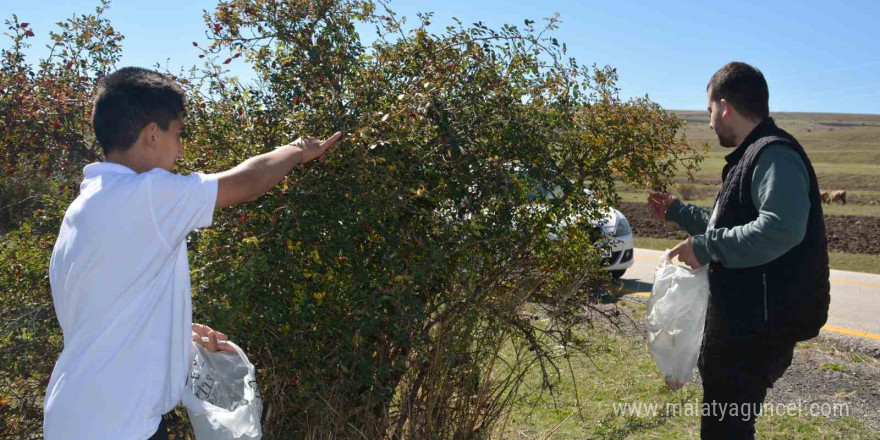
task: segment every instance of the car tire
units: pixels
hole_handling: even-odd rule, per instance
[[[610,271],[614,279],[620,279],[625,274],[626,270],[626,269],[622,270],[614,270]]]

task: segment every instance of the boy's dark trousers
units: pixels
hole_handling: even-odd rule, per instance
[[[168,435],[166,422],[164,415],[161,419],[160,424],[155,434],[154,434],[147,440],[168,440]]]
[[[791,364],[795,343],[786,341],[769,341],[766,337],[762,340],[742,341],[729,341],[716,336],[704,335],[703,345],[698,363],[704,390],[701,423],[701,440],[755,439],[755,418],[765,400],[767,392]],[[736,405],[737,417],[731,416],[731,405]]]

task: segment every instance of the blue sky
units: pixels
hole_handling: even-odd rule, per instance
[[[415,21],[416,11],[435,11],[432,29],[439,31],[456,16],[467,24],[480,20],[495,28],[505,23],[521,25],[525,18],[537,20],[559,12],[564,23],[554,36],[568,44],[569,53],[582,63],[617,66],[623,97],[647,95],[669,109],[706,109],[705,84],[717,68],[732,60],[749,62],[763,71],[769,83],[771,111],[790,111],[880,114],[880,26],[875,22],[880,15],[879,1],[663,1],[441,0],[392,1],[392,8]],[[207,0],[149,1],[115,0],[106,14],[116,29],[126,37],[120,67],[127,65],[151,66],[159,62],[173,68],[200,64],[192,41],[205,42],[202,10],[212,11],[216,1]],[[77,13],[93,12],[98,0],[0,0],[4,20],[16,12],[21,20],[30,22],[37,36],[33,40],[32,56],[45,56],[48,33],[56,23]],[[237,60],[232,66],[233,73],[246,77],[250,75],[242,60]]]

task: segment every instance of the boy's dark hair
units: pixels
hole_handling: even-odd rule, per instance
[[[742,62],[732,62],[725,65],[714,74],[710,80],[707,89],[713,101],[724,99],[734,107],[743,117],[762,120],[769,116],[769,90],[764,76],[757,68]]]
[[[101,79],[98,84],[92,115],[92,122],[96,138],[103,150],[105,157],[113,150],[126,151],[135,143],[142,129],[151,122],[156,122],[162,130],[168,130],[170,122],[182,116],[185,105],[185,92],[179,85],[161,73],[139,67],[125,67]]]

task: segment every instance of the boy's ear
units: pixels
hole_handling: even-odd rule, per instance
[[[149,147],[153,148],[158,144],[159,134],[159,128],[157,122],[151,122],[146,125],[142,131],[144,138],[145,142]]]

